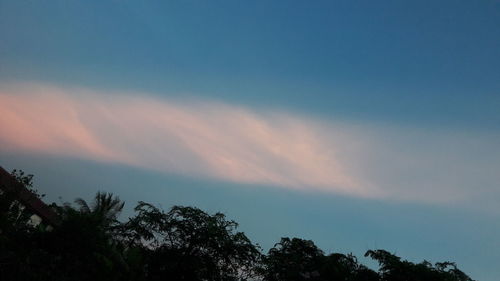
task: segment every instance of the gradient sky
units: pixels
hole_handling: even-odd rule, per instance
[[[77,197],[90,199],[97,190],[112,191],[128,203],[125,217],[139,199],[159,204],[168,209],[173,204],[195,205],[211,212],[220,211],[240,223],[240,228],[266,250],[283,236],[295,236],[314,240],[325,251],[352,252],[360,257],[368,249],[383,248],[416,262],[453,260],[476,280],[492,281],[500,279],[500,2],[495,0],[467,1],[51,1],[0,1],[0,165],[9,170],[16,168],[35,175],[35,183],[49,201],[70,201]]]

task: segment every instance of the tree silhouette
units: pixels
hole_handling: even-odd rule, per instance
[[[93,280],[120,281],[164,280],[221,281],[243,280],[288,281],[473,281],[452,262],[431,263],[426,261],[415,263],[407,261],[385,250],[370,250],[364,255],[378,261],[380,266],[377,272],[359,263],[353,254],[331,253],[327,255],[311,241],[298,238],[282,238],[269,250],[267,255],[262,254],[258,245],[253,244],[244,233],[237,231],[238,225],[235,221],[229,220],[221,213],[209,214],[195,207],[174,206],[167,212],[149,203],[139,202],[135,208],[135,214],[124,223],[117,220],[125,204],[119,198],[110,193],[98,192],[90,204],[81,199],[75,200],[76,206],[66,203],[62,205],[51,204],[60,221],[52,230],[42,227],[35,227],[27,223],[30,215],[16,199],[15,193],[0,192],[0,280],[81,281]],[[30,191],[37,192],[32,186],[32,177],[16,170],[12,175]]]
[[[238,225],[235,221],[228,221],[222,213],[210,215],[199,209],[191,207],[174,206],[168,213],[148,203],[140,202],[135,209],[138,214],[125,224],[123,236],[127,244],[142,248],[146,254],[151,269],[148,273],[149,280],[159,280],[165,278],[173,278],[177,280],[245,280],[253,275],[254,264],[258,262],[260,253],[257,246],[252,244],[250,240],[241,232],[235,232]]]
[[[473,281],[470,277],[458,269],[454,263],[448,262],[436,263],[435,266],[426,261],[417,264],[403,260],[399,257],[384,250],[368,250],[365,255],[370,257],[378,261],[380,265],[380,275],[382,281],[437,281],[441,280],[452,281]]]
[[[334,253],[329,255],[324,258],[324,262],[321,269],[321,274],[322,280],[335,280],[358,281],[372,281],[379,280],[378,274],[374,271],[361,264],[359,264],[357,259],[354,255],[350,254],[347,255],[339,253]]]
[[[297,238],[281,238],[281,241],[274,246],[263,260],[264,268],[263,272],[265,280],[274,281],[288,280],[292,281],[299,280],[319,280],[320,274],[321,263],[323,256],[323,252],[310,240],[305,240]]]
[[[98,223],[107,228],[117,222],[117,218],[123,209],[125,203],[120,200],[119,197],[116,197],[111,193],[98,192],[95,196],[94,200],[90,206],[84,199],[78,198],[74,201],[79,207],[79,211],[84,214],[90,215],[96,219]]]

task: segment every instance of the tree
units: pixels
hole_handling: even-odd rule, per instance
[[[13,190],[3,187],[0,190],[0,279],[5,280],[15,278],[18,274],[18,269],[16,265],[21,264],[23,260],[21,253],[24,253],[26,249],[24,244],[28,239],[32,232],[32,228],[28,223],[31,215],[17,199],[18,190]],[[32,175],[27,175],[22,171],[12,170],[11,175],[27,189],[32,191]]]
[[[356,281],[375,281],[379,280],[379,275],[374,271],[359,263],[357,259],[354,255],[350,254],[347,255],[339,253],[334,253],[325,257],[323,263],[321,270],[320,269],[322,280],[333,280]]]
[[[61,223],[50,232],[34,231],[29,237],[25,238],[24,252],[19,251],[18,256],[22,258],[18,266],[20,268],[17,280],[66,280],[70,281],[91,280],[125,280],[128,270],[122,256],[122,251],[114,236],[114,230],[119,224],[117,217],[124,204],[116,197],[111,194],[98,192],[90,206],[84,201],[80,199],[76,200],[79,206],[78,209],[67,203],[62,206],[52,205],[61,219]]]
[[[89,215],[93,217],[97,220],[96,224],[97,223],[104,227],[109,227],[116,223],[117,223],[117,218],[123,209],[124,203],[117,197],[116,197],[111,193],[98,192],[95,196],[93,203],[89,207],[89,205],[84,199],[79,198],[74,201],[79,205],[79,210],[81,213]]]
[[[321,264],[323,257],[323,252],[310,240],[305,240],[297,238],[281,238],[281,241],[269,250],[268,254],[263,260],[263,274],[265,280],[273,281],[290,280],[288,281],[303,280],[319,280]]]
[[[126,244],[141,247],[147,253],[148,263],[147,279],[154,280],[169,278],[177,280],[245,280],[254,275],[253,267],[259,260],[260,254],[258,246],[252,244],[243,232],[235,232],[238,226],[236,222],[226,219],[224,214],[218,213],[211,215],[197,208],[179,206],[175,206],[167,213],[147,203],[140,202],[135,209],[138,214],[127,222],[123,236]]]
[[[58,219],[52,230],[42,227],[35,227],[27,223],[30,215],[16,199],[15,189],[4,188],[7,192],[0,192],[0,280],[36,280],[45,281],[60,280],[73,281],[104,280],[108,281],[179,280],[234,281],[238,280],[299,281],[474,281],[451,262],[431,263],[427,261],[412,263],[384,250],[369,250],[365,255],[377,260],[380,265],[378,273],[359,263],[353,254],[332,253],[327,255],[311,241],[298,238],[282,238],[265,256],[261,254],[259,246],[252,243],[243,232],[237,232],[238,225],[235,221],[227,220],[223,213],[209,214],[195,207],[174,206],[168,212],[144,202],[139,202],[135,209],[135,215],[124,224],[117,219],[125,204],[111,193],[98,192],[91,204],[79,198],[75,201],[77,206],[66,203],[61,206],[52,203]],[[30,197],[42,198],[32,186],[32,176],[15,170],[12,174],[28,191]]]
[[[424,261],[417,264],[404,260],[394,254],[391,253],[384,250],[368,250],[365,255],[370,257],[378,261],[380,265],[380,273],[382,281],[473,281],[470,277],[458,269],[454,263],[447,262],[437,263],[433,266],[430,262]]]

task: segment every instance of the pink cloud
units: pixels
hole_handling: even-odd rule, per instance
[[[0,151],[44,154],[123,164],[147,169],[199,178],[207,178],[244,184],[277,186],[298,190],[332,192],[361,197],[442,203],[474,201],[484,202],[498,197],[500,147],[498,134],[487,132],[453,132],[377,125],[372,123],[336,122],[309,118],[288,112],[255,111],[244,107],[221,103],[196,100],[173,101],[157,98],[140,93],[111,93],[28,84],[19,84],[0,87]]]
[[[120,163],[139,167],[203,178],[211,178],[239,183],[274,185],[291,188],[330,191],[360,196],[379,196],[373,188],[368,188],[352,177],[338,160],[333,142],[320,133],[326,128],[312,121],[288,114],[258,113],[245,108],[221,103],[201,102],[180,103],[144,96],[105,95],[76,89],[72,90],[35,85],[26,85],[0,92],[0,139],[3,149],[74,157]]]

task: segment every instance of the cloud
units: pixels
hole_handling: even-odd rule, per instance
[[[23,85],[10,90],[2,90],[0,96],[0,141],[5,149],[68,156],[126,164],[146,168],[198,177],[207,177],[240,183],[273,185],[298,189],[311,189],[328,190],[363,196],[375,196],[374,192],[365,188],[345,171],[335,158],[335,149],[321,137],[318,125],[310,121],[285,114],[258,113],[242,107],[210,102],[195,102],[185,103],[169,101],[142,95],[113,96],[82,90],[57,88],[37,85]]]
[[[500,179],[496,172],[500,164],[498,135],[445,132],[411,128],[402,128],[314,119],[288,112],[260,111],[219,102],[195,100],[167,100],[141,93],[121,94],[30,84],[19,84],[0,89],[0,150],[12,152],[39,153],[117,163],[193,177],[214,179],[238,183],[279,186],[292,189],[340,193],[358,197],[431,202],[458,202],[488,194],[490,198],[498,198],[498,188],[496,184]]]

